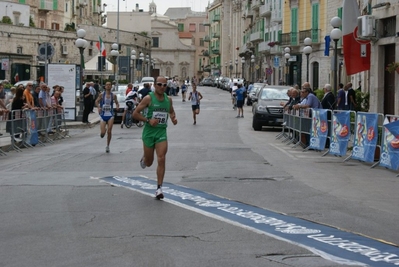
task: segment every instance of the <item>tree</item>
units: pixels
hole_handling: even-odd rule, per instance
[[[4,17],[2,18],[1,23],[8,24],[13,24],[13,23],[10,17],[6,16],[2,16]]]

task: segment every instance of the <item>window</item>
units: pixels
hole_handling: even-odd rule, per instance
[[[45,29],[45,21],[44,20],[40,20],[40,28]]]
[[[311,36],[312,42],[318,42],[319,40],[318,32],[319,14],[319,4],[313,4],[312,7],[312,31]]]
[[[93,49],[91,48],[89,48],[88,51],[89,56],[92,56],[93,52]]]
[[[192,45],[195,45],[195,39],[196,38],[192,37]]]
[[[200,46],[205,46],[204,41],[204,39],[202,38],[200,38]]]
[[[19,46],[17,48],[17,54],[22,54],[22,48],[23,47]]]
[[[65,3],[65,12],[68,12],[68,3]]]
[[[152,47],[159,47],[159,37],[152,37]]]
[[[197,31],[201,32],[205,32],[205,26],[201,23],[200,23],[198,28],[200,29]]]
[[[59,24],[57,23],[52,23],[51,28],[53,30],[59,30]]]
[[[190,23],[189,26],[189,32],[196,32],[196,24],[194,23]]]
[[[178,25],[178,31],[180,32],[184,32],[184,24],[180,23]]]

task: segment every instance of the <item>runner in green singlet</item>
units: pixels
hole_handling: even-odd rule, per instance
[[[162,191],[162,187],[165,171],[166,154],[168,149],[167,134],[166,128],[169,116],[174,125],[176,125],[177,121],[171,97],[167,96],[165,92],[167,81],[165,77],[159,75],[155,82],[155,91],[150,93],[142,99],[132,115],[134,119],[146,122],[142,134],[143,146],[144,154],[140,162],[142,168],[148,167],[152,165],[154,158],[154,151],[156,152],[158,164],[157,169],[157,189],[155,195],[156,199],[162,199],[164,196]],[[147,110],[143,116],[141,113],[145,108]]]

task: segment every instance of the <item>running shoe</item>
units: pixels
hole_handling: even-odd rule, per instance
[[[242,116],[241,114],[241,118],[244,118],[243,114]]]
[[[121,121],[121,128],[123,128],[123,123]]]
[[[237,114],[236,118],[240,118],[239,114],[238,116]]]
[[[142,169],[145,169],[146,167],[144,160],[144,157],[142,157],[140,161],[140,165]]]
[[[159,200],[164,198],[164,196],[161,188],[158,188],[155,193],[155,197]]]
[[[105,150],[107,154],[108,153],[110,152],[109,146],[106,146]]]

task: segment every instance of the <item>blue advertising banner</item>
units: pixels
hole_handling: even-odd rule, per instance
[[[25,112],[26,116],[27,129],[26,142],[31,145],[36,145],[38,142],[38,136],[36,118],[36,114],[34,110],[29,110]]]
[[[311,134],[310,145],[309,147],[314,149],[317,150],[324,150],[327,138],[328,132],[327,110],[325,109],[314,109],[312,113],[312,121]]]
[[[332,114],[332,122],[331,139],[329,153],[335,155],[342,156],[346,155],[348,143],[350,138],[350,111],[343,111],[341,112]]]
[[[381,155],[380,161],[379,165],[393,170],[399,170],[399,120],[392,122],[384,125],[384,134],[382,142]]]
[[[357,112],[357,124],[355,128],[355,132],[354,145],[351,157],[352,159],[356,159],[367,162],[374,162],[376,145],[377,145],[378,133],[378,127],[377,123],[378,119],[378,114],[374,113],[367,113]]]

